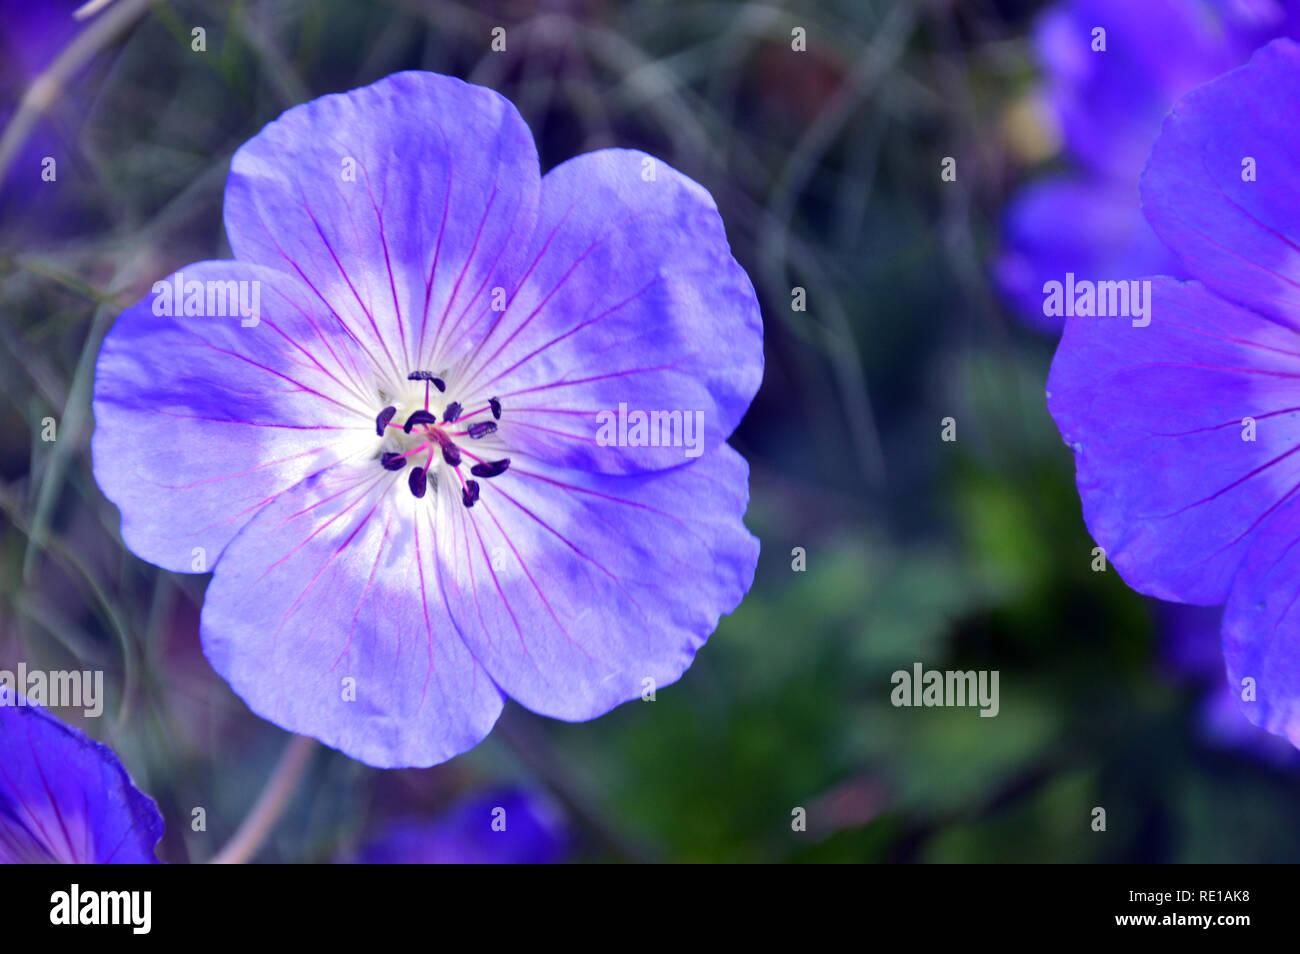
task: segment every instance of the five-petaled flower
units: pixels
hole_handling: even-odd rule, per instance
[[[257,714],[376,766],[430,766],[475,746],[491,729],[507,696],[549,717],[584,721],[680,677],[722,616],[737,607],[752,582],[759,544],[742,523],[748,500],[748,465],[726,442],[758,389],[763,368],[761,320],[752,285],[732,256],[717,209],[703,188],[649,155],[620,149],[580,155],[541,176],[532,136],[512,104],[493,91],[435,74],[408,72],[290,109],[235,153],[225,195],[225,226],[235,258],[184,267],[184,301],[156,309],[148,298],[123,313],[104,341],[95,380],[94,474],[102,490],[121,509],[123,540],[141,558],[179,573],[214,569],[200,620],[204,650],[214,667]],[[595,440],[596,415],[623,402],[638,408],[705,412],[705,454],[691,461],[672,445],[605,447]],[[201,317],[214,292],[221,312],[234,300],[261,302],[258,316]]]
[[[1152,226],[1197,281],[1155,280],[1152,323],[1139,329],[1124,319],[1071,318],[1053,362],[1048,388],[1049,409],[1076,457],[1078,486],[1088,527],[1119,573],[1137,590],[1162,599],[1204,605],[1225,604],[1223,639],[1230,687],[1250,721],[1300,746],[1300,137],[1286,107],[1300,98],[1300,44],[1278,39],[1258,52],[1246,65],[1192,92],[1174,108],[1156,143],[1142,181],[1144,207]]]
[[[154,802],[135,788],[116,755],[108,748],[54,718],[48,711],[0,685],[0,863],[68,863],[91,864],[156,862],[154,851],[164,832],[163,820]]]

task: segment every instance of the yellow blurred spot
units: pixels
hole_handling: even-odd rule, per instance
[[[1029,165],[1041,162],[1055,155],[1061,147],[1060,131],[1054,118],[1042,97],[1036,94],[1027,94],[1014,101],[1002,116],[1002,137],[1010,158],[1022,164]]]

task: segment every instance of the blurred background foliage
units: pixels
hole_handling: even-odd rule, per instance
[[[1094,572],[1068,455],[1045,409],[1044,382],[1055,342],[1020,326],[991,294],[986,270],[1006,192],[1053,165],[1054,134],[1034,119],[1028,30],[1041,4],[1012,0],[771,2],[559,0],[539,2],[178,1],[147,5],[85,55],[12,158],[0,210],[0,667],[104,668],[111,708],[86,730],[114,746],[168,819],[165,861],[206,860],[230,836],[270,774],[288,737],[255,717],[209,669],[198,648],[197,618],[207,578],[166,574],[133,558],[119,543],[117,514],[91,478],[89,398],[98,343],[118,311],[175,267],[230,255],[221,224],[222,189],[232,152],[287,106],[413,67],[493,86],[515,102],[536,135],[544,169],[582,151],[618,145],[654,152],[710,189],[764,305],[767,364],[765,385],[732,442],[752,464],[751,527],[764,543],[755,586],[679,683],[589,724],[551,723],[513,705],[480,748],[434,770],[385,772],[322,753],[261,860],[335,861],[392,816],[435,814],[460,793],[514,780],[549,791],[574,824],[576,860],[793,861],[1276,861],[1300,859],[1300,775],[1294,759],[1270,760],[1205,733],[1198,712],[1206,687],[1172,675],[1161,659],[1158,612],[1110,572]],[[890,674],[918,662],[929,668],[1000,670],[1001,713],[891,707]],[[29,79],[16,52],[37,47],[5,17],[0,27],[6,114]],[[59,157],[57,185],[39,181],[40,156]],[[67,21],[45,62],[88,26]],[[207,808],[207,832],[189,831],[192,807]],[[58,420],[57,442],[39,439],[44,417]],[[1107,832],[1090,830],[1094,805],[1106,808]],[[957,181],[940,181],[944,156],[957,159]],[[939,440],[943,417],[956,419],[957,441]],[[807,809],[807,832],[791,831],[793,808]],[[506,27],[506,52],[489,48],[495,26]],[[191,50],[192,28],[206,29],[206,53]],[[807,52],[790,49],[796,27],[807,30]],[[807,311],[792,309],[793,287],[806,289]],[[805,549],[806,571],[792,569],[793,548]]]

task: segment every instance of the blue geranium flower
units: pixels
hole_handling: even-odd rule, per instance
[[[1229,685],[1250,721],[1300,746],[1300,403],[1300,138],[1286,108],[1300,96],[1300,44],[1277,39],[1242,66],[1180,100],[1163,127],[1141,183],[1148,221],[1197,281],[1154,280],[1151,324],[1136,328],[1126,319],[1070,318],[1052,366],[1047,401],[1063,437],[1075,451],[1078,486],[1088,527],[1122,577],[1135,589],[1161,599],[1204,605],[1226,604],[1222,630]]]
[[[371,864],[553,864],[564,860],[569,844],[568,827],[556,808],[537,793],[521,788],[509,788],[463,798],[435,819],[402,819],[389,824],[358,853],[357,862]]]
[[[408,72],[290,109],[235,153],[225,195],[225,225],[235,258],[186,266],[121,316],[103,343],[95,379],[93,458],[98,485],[121,510],[123,540],[141,558],[172,571],[214,571],[202,612],[201,637],[208,660],[255,712],[293,732],[310,735],[375,766],[428,766],[466,751],[489,733],[507,696],[548,717],[585,721],[680,677],[723,615],[737,607],[752,582],[759,544],[742,523],[749,499],[747,463],[725,443],[755,395],[763,370],[761,319],[752,285],[730,253],[722,221],[706,190],[653,157],[624,149],[589,152],[540,175],[532,136],[512,104],[493,91],[436,74]]]
[[[1253,50],[1274,37],[1300,37],[1300,2],[1293,0],[1070,0],[1051,7],[1037,23],[1034,40],[1037,58],[1045,78],[1042,93],[1051,119],[1060,134],[1070,168],[1029,184],[1012,199],[1003,215],[1002,249],[993,267],[999,291],[1025,320],[1046,330],[1060,331],[1062,318],[1044,316],[1044,283],[1063,280],[1067,271],[1087,280],[1134,278],[1155,273],[1184,277],[1177,260],[1159,240],[1142,217],[1137,182],[1163,117],[1181,94],[1245,62]]]
[[[153,801],[135,788],[114,752],[54,718],[47,711],[0,684],[0,863],[156,863],[154,851],[164,832],[163,821]]]

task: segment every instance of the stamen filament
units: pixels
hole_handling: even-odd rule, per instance
[[[398,455],[399,457],[404,458],[417,454],[427,449],[431,449],[431,443],[425,443],[414,449],[405,453]]]

